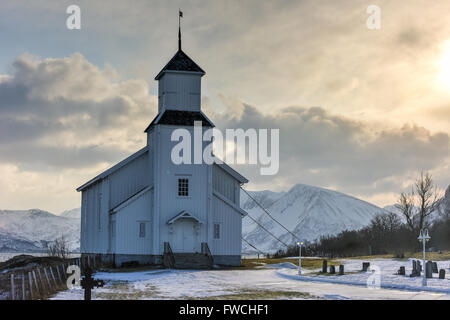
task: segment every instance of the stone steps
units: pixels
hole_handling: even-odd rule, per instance
[[[212,266],[209,259],[207,255],[198,253],[174,253],[175,263],[175,268],[180,269],[210,269],[213,267]]]

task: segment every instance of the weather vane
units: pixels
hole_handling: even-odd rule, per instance
[[[183,13],[179,8],[179,25],[178,42],[178,49],[181,50],[181,18],[183,17]]]

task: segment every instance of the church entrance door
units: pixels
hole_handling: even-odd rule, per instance
[[[173,248],[172,250],[176,253],[180,253],[184,252],[189,253],[198,252],[198,237],[196,229],[197,224],[194,220],[190,219],[178,219],[173,225],[173,230],[171,246],[173,242]]]

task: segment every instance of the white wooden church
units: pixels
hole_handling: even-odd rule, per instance
[[[148,145],[76,189],[82,192],[81,217],[81,252],[83,256],[98,256],[105,262],[120,266],[126,263],[153,264],[164,264],[169,267],[190,268],[205,268],[214,265],[241,265],[241,250],[242,218],[246,214],[240,207],[240,186],[249,181],[226,164],[174,164],[171,159],[171,151],[176,142],[170,141],[173,129],[184,128],[190,131],[193,138],[194,121],[202,121],[202,131],[215,126],[201,110],[201,79],[206,73],[181,50],[181,36],[179,31],[178,51],[157,75],[159,91],[158,114],[146,129]]]

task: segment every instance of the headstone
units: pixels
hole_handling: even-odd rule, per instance
[[[432,265],[431,261],[428,261],[426,264],[425,268],[426,278],[432,278]]]
[[[437,262],[432,262],[432,272],[435,273],[439,273]]]
[[[327,273],[327,260],[323,260],[322,269],[322,273]]]
[[[439,279],[445,279],[445,269],[440,269],[439,274]]]
[[[412,272],[415,273],[413,272],[417,270],[417,265],[416,260],[412,260]]]
[[[419,277],[420,275],[420,274],[417,270],[413,270],[411,274],[410,273],[410,277]]]
[[[404,275],[406,274],[405,269],[405,267],[404,266],[400,266],[400,267],[397,273],[399,275]]]
[[[330,266],[329,271],[330,274],[335,274],[335,266],[331,265],[333,266]]]
[[[362,271],[367,271],[370,266],[370,263],[368,262],[363,262],[362,265]]]
[[[340,265],[339,268],[339,275],[344,275],[344,265]]]
[[[422,271],[422,266],[420,261],[418,259],[417,261],[417,269],[418,273],[421,273]]]

